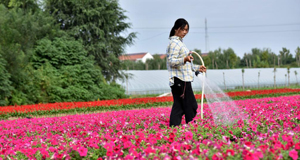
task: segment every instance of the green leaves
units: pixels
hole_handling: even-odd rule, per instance
[[[0,106],[3,105],[7,105],[8,103],[8,99],[7,99],[11,94],[12,87],[11,86],[10,75],[7,71],[5,67],[7,65],[5,60],[2,56],[0,53],[0,55],[0,86]]]
[[[118,58],[124,51],[124,47],[133,43],[133,40],[136,36],[134,32],[124,36],[123,32],[130,27],[130,24],[125,22],[127,18],[124,14],[125,11],[120,8],[118,2],[105,0],[95,1],[91,0],[83,1],[68,0],[64,1],[47,0],[46,12],[50,12],[60,26],[62,30],[66,31],[68,34],[76,39],[81,39],[83,44],[89,55],[93,55],[96,63],[101,69],[101,71],[107,81],[113,81],[117,78],[124,77],[118,72],[121,68],[121,64]]]

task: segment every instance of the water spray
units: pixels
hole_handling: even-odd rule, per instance
[[[203,110],[204,90],[205,87],[206,92],[205,96],[207,103],[208,106],[212,114],[215,124],[226,125],[231,125],[235,123],[239,120],[246,120],[248,116],[241,111],[231,98],[225,93],[224,93],[222,89],[212,81],[205,77],[205,73],[204,71],[201,77],[196,76],[202,81],[202,85],[201,106],[201,119],[203,119]],[[204,63],[203,60],[200,55],[196,52],[195,51],[191,51],[189,55],[193,53],[197,55],[201,61],[201,62],[204,67]]]

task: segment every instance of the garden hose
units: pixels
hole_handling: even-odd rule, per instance
[[[201,119],[203,119],[203,106],[204,92],[204,82],[205,78],[203,78],[202,90],[201,101]],[[193,53],[197,55],[201,61],[202,65],[205,66],[204,63],[203,59],[201,57],[197,52],[193,51],[190,52]],[[205,72],[203,72],[203,77],[205,77]],[[198,75],[196,72],[196,77]]]

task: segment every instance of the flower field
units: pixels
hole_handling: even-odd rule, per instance
[[[0,119],[6,119],[10,117],[24,117],[28,115],[47,115],[63,113],[82,113],[98,111],[105,110],[103,111],[112,110],[127,109],[142,108],[146,108],[156,106],[162,106],[171,105],[173,100],[172,96],[165,97],[154,97],[140,98],[126,99],[110,100],[106,100],[86,102],[66,102],[58,103],[38,104],[30,105],[14,106],[10,106],[0,107]],[[291,89],[285,88],[287,89],[281,89],[259,90],[245,91],[231,92],[227,92],[227,95],[233,99],[239,99],[258,98],[272,96],[280,96],[285,95],[300,94],[300,89]],[[201,100],[201,94],[194,95],[198,101]]]
[[[231,126],[215,125],[211,112],[207,104],[204,104],[204,120],[200,119],[200,115],[197,115],[194,122],[173,128],[168,127],[171,107],[158,107],[154,108],[114,111],[109,111],[101,113],[74,115],[60,117],[7,120],[0,121],[0,160],[3,159],[210,159],[214,160],[227,159],[298,159],[300,154],[300,95],[288,95],[290,96],[271,97],[256,99],[244,99],[235,101],[238,107],[248,116],[247,120],[240,120]]]

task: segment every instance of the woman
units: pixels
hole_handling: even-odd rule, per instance
[[[191,61],[193,60],[193,57],[189,54],[190,52],[182,41],[184,37],[185,37],[189,30],[189,24],[185,19],[181,18],[176,20],[174,25],[172,29],[169,36],[170,41],[167,50],[167,66],[169,74],[169,84],[171,88],[173,97],[173,104],[170,116],[170,126],[177,126],[181,124],[182,116],[185,115],[186,123],[188,123],[193,120],[197,113],[198,104],[197,103],[192,89],[191,82],[193,81],[194,75],[193,73],[197,71],[192,65]],[[204,66],[200,66],[198,70],[201,72],[206,72],[206,68]]]

